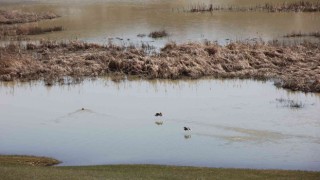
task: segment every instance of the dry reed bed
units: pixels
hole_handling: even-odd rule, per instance
[[[156,39],[159,38],[167,37],[169,34],[166,32],[168,31],[162,30],[158,31],[154,31],[149,34],[149,37]]]
[[[39,27],[37,26],[23,25],[21,26],[0,26],[0,39],[2,39],[8,36],[15,36],[32,35],[36,35],[48,33],[48,32],[61,31],[63,30],[62,26],[49,27],[45,28]]]
[[[287,2],[279,4],[275,4],[265,3],[265,4],[248,7],[230,6],[213,6],[212,4],[206,5],[207,4],[202,4],[192,5],[189,9],[188,7],[188,12],[202,12],[223,11],[239,11],[243,12],[252,11],[256,11],[277,12],[320,12],[320,1],[314,2],[304,1],[301,1],[297,2],[292,2],[287,3]]]
[[[293,32],[285,35],[284,37],[290,38],[291,37],[309,37],[307,36],[312,37],[320,38],[320,31],[316,32],[305,33],[299,32]]]
[[[238,42],[224,46],[208,43],[204,44],[192,43],[178,45],[174,43],[167,44],[159,53],[151,54],[146,53],[143,49],[132,47],[123,47],[110,44],[105,46],[80,42],[59,43],[58,42],[42,42],[38,45],[28,44],[25,49],[12,45],[0,49],[0,80],[5,81],[20,80],[24,81],[42,79],[48,82],[57,82],[62,80],[66,76],[75,78],[84,77],[93,77],[111,74],[115,73],[118,74],[139,76],[145,78],[157,78],[176,79],[188,77],[194,79],[209,76],[216,78],[238,78],[268,80],[274,80],[277,86],[297,91],[312,92],[320,92],[320,44],[303,43],[305,44],[288,46],[277,44],[258,43],[252,44]]]
[[[28,35],[35,35],[42,34],[55,31],[61,31],[63,30],[62,26],[58,26],[45,28],[38,27],[37,25],[27,24],[24,23],[35,22],[42,20],[51,19],[61,17],[57,15],[49,12],[39,13],[33,13],[18,11],[17,10],[9,11],[0,10],[0,39],[8,39],[17,40],[22,39],[23,36]],[[22,23],[18,25],[17,26],[18,23]]]
[[[38,13],[30,12],[23,12],[18,10],[14,10],[10,11],[0,10],[0,24],[12,24],[23,23],[36,22],[41,20],[58,18],[59,16],[53,13],[49,12]]]

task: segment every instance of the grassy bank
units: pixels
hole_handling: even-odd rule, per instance
[[[190,43],[178,45],[174,43],[167,44],[160,52],[149,54],[141,47],[128,46],[128,47],[111,44],[105,45],[92,44],[81,42],[60,42],[44,41],[39,44],[34,44],[30,43],[23,47],[19,45],[12,44],[0,49],[0,80],[5,81],[10,81],[19,80],[23,81],[36,80],[45,80],[49,86],[55,83],[64,83],[63,78],[67,76],[77,80],[84,77],[94,77],[108,75],[112,74],[132,76],[137,76],[142,78],[151,79],[159,78],[164,79],[173,79],[190,78],[195,79],[207,76],[215,78],[237,78],[246,79],[269,80],[274,81],[276,86],[297,91],[312,92],[320,92],[320,43],[306,43],[294,45],[284,45],[277,43],[266,43],[262,42],[250,43],[239,42],[229,44],[224,46],[208,42],[204,43]]]
[[[4,179],[8,180],[13,179],[68,179],[320,179],[320,172],[297,171],[275,170],[264,170],[242,169],[212,168],[190,167],[167,166],[153,165],[114,165],[92,166],[66,167],[55,167],[31,166],[27,164],[22,164],[18,162],[19,156],[11,156],[12,163],[8,163],[8,156],[5,156],[6,162],[1,161],[2,157],[0,155],[0,179]],[[27,156],[21,156],[21,162]]]

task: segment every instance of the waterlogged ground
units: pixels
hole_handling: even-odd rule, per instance
[[[138,44],[142,42],[161,47],[165,43],[169,41],[175,41],[179,43],[191,41],[202,41],[206,39],[224,44],[232,40],[243,40],[257,38],[261,38],[266,41],[276,39],[281,39],[286,34],[294,32],[301,32],[306,33],[319,31],[320,27],[320,13],[297,13],[293,12],[281,13],[253,12],[227,12],[221,11],[210,13],[188,13],[182,11],[189,8],[193,5],[202,4],[212,4],[215,6],[232,6],[243,7],[254,6],[258,4],[271,3],[281,3],[287,0],[264,0],[258,2],[254,0],[243,0],[239,1],[231,0],[201,0],[197,1],[187,0],[137,0],[133,1],[129,0],[96,0],[92,1],[86,0],[75,0],[71,1],[57,0],[27,1],[21,2],[21,0],[0,0],[0,9],[4,9],[8,10],[17,9],[34,12],[41,12],[50,11],[60,15],[63,17],[53,20],[33,23],[42,27],[62,26],[65,31],[35,36],[30,36],[31,39],[42,39],[40,38],[61,40],[70,39],[79,39],[99,43],[107,43],[111,41],[114,43],[127,44]],[[170,36],[159,40],[155,40],[148,37],[138,38],[137,34],[144,34],[148,35],[151,31],[161,30],[163,29],[167,30]],[[299,38],[293,38],[292,41],[299,41]],[[318,0],[308,0],[315,3]]]
[[[8,84],[2,83],[0,87],[0,154],[21,154],[53,157],[62,161],[62,165],[130,164],[159,164],[197,166],[250,168],[320,170],[320,111],[320,95],[314,94],[292,93],[282,89],[276,89],[271,82],[228,80],[168,81],[143,81],[137,80],[115,83],[108,79],[102,79],[93,81],[86,81],[79,85],[46,87],[40,82],[21,84]],[[292,100],[302,104],[304,108],[292,108],[278,99]],[[154,114],[161,111],[165,116],[157,119]],[[189,132],[183,131],[184,125],[189,127],[193,130]]]

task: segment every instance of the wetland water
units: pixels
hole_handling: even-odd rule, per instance
[[[269,82],[230,80],[215,80],[205,79],[194,81],[143,81],[137,80],[115,83],[108,79],[101,79],[93,81],[86,81],[79,85],[46,87],[40,82],[10,85],[3,82],[0,86],[0,154],[22,154],[54,157],[64,162],[60,165],[132,164],[156,164],[221,167],[289,169],[312,170],[320,170],[320,110],[320,95],[314,94],[292,93],[282,89],[278,89]],[[303,103],[304,107],[296,109],[288,107],[276,99],[288,99]],[[165,115],[158,119],[153,115],[160,111]],[[189,127],[193,130],[189,132],[183,131],[184,125]]]
[[[80,85],[46,87],[40,82],[11,84],[0,83],[0,154],[21,154],[53,157],[62,161],[62,165],[132,164],[157,164],[220,167],[320,170],[320,96],[315,94],[291,93],[285,90],[276,88],[269,82],[229,80],[165,81],[127,81],[115,83],[108,79],[101,79],[94,81],[86,81]],[[190,0],[151,0],[123,1],[101,0],[92,1],[78,0],[71,1],[53,0],[41,1],[0,0],[0,9],[10,10],[14,9],[39,12],[51,11],[63,16],[57,19],[32,23],[41,27],[64,26],[64,31],[28,37],[35,40],[42,38],[59,40],[76,39],[99,43],[106,43],[110,40],[117,43],[133,43],[146,42],[159,47],[169,41],[175,41],[179,43],[191,41],[216,40],[223,44],[231,40],[244,40],[248,38],[261,38],[265,40],[280,39],[284,35],[293,31],[306,33],[320,30],[320,13],[294,13],[238,12],[186,13],[176,9],[187,8],[195,2]],[[220,0],[212,1],[197,1],[206,4],[250,6],[257,4],[255,0]],[[138,33],[147,34],[151,31],[165,29],[171,34],[164,39],[154,40],[147,37],[137,38]],[[292,100],[303,103],[303,108],[289,108],[285,100]],[[154,114],[161,111],[165,115],[161,118],[155,118]],[[276,3],[285,1],[267,0],[258,3],[270,2]],[[186,132],[182,130],[185,125],[193,130]]]
[[[19,9],[34,12],[52,11],[63,17],[53,20],[34,23],[42,27],[57,26],[63,26],[64,31],[35,36],[28,36],[32,39],[36,39],[45,38],[61,40],[70,39],[79,39],[91,42],[102,43],[106,43],[110,40],[115,43],[128,44],[132,43],[135,44],[143,42],[159,47],[169,41],[175,41],[179,43],[194,41],[202,41],[206,39],[224,44],[230,40],[243,40],[255,38],[261,38],[264,40],[282,39],[283,35],[294,32],[301,32],[306,33],[319,31],[320,27],[320,13],[297,13],[293,12],[279,13],[255,12],[227,12],[221,11],[210,13],[188,13],[178,9],[187,8],[195,4],[210,4],[224,6],[252,6],[265,3],[278,3],[285,2],[285,0],[263,0],[258,2],[254,0],[201,0],[197,1],[187,0],[138,0],[134,1],[124,0],[120,1],[116,0],[98,0],[94,1],[84,0],[65,1],[61,0],[45,1],[28,1],[22,2],[18,0],[14,1],[0,0],[1,9]],[[154,40],[148,37],[138,38],[137,35],[142,33],[147,35],[152,31],[161,30],[166,29],[170,35],[163,39]],[[315,2],[318,0],[309,0]],[[299,40],[298,37],[293,40]]]

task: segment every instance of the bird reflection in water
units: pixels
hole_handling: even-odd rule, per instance
[[[155,120],[155,124],[160,126],[163,125],[163,121],[161,121],[157,120],[156,122]]]

